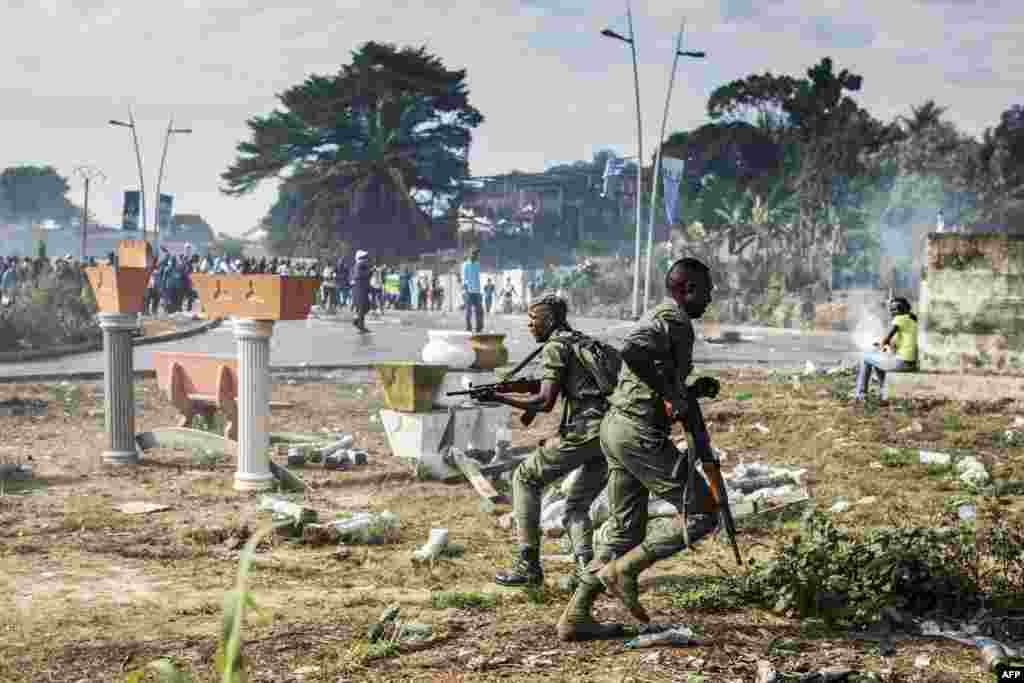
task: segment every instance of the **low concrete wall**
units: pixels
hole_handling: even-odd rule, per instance
[[[997,372],[1001,374],[1024,375],[1024,236],[1001,234],[934,234],[927,238],[927,262],[921,285],[919,349],[921,370],[932,372],[984,374]]]

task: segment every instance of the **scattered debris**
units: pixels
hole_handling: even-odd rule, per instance
[[[960,480],[964,483],[970,486],[983,486],[989,483],[991,478],[983,463],[973,456],[967,456],[956,461],[956,468],[960,476]]]
[[[931,451],[921,450],[919,453],[920,463],[930,465],[950,465],[952,462],[952,457],[950,454]]]
[[[830,512],[834,514],[839,514],[844,512],[848,510],[851,506],[849,502],[845,500],[839,500],[830,508]]]
[[[305,490],[305,484],[300,478],[290,472],[285,468],[278,465],[271,460],[269,463],[271,474],[275,477],[285,490],[298,491],[300,492]]]
[[[688,626],[671,624],[665,625],[649,625],[641,627],[639,636],[624,645],[629,649],[636,649],[660,646],[676,646],[674,647],[701,645],[702,641],[698,640],[693,631]]]
[[[385,634],[394,624],[397,620],[401,610],[400,604],[393,604],[385,609],[381,616],[375,624],[371,626],[368,632],[368,639],[371,643],[376,642],[385,636]]]
[[[436,560],[442,553],[448,544],[449,538],[449,532],[447,528],[431,529],[428,541],[416,551],[413,554],[413,562],[428,562]]]
[[[136,501],[124,503],[116,506],[115,509],[125,514],[146,514],[154,512],[163,511],[171,509],[170,505]]]
[[[325,455],[324,457],[324,469],[331,470],[339,470],[346,471],[351,469],[351,462],[344,452],[336,452]]]
[[[1024,431],[1020,431],[1015,429],[1007,429],[1004,433],[1004,440],[1007,445],[1012,446],[1020,446],[1024,445]],[[1019,419],[1019,417],[1015,419]],[[1016,420],[1015,421],[1016,426]]]
[[[264,511],[270,511],[276,514],[293,520],[293,524],[300,525],[317,522],[318,518],[318,513],[314,510],[284,499],[277,498],[273,496],[265,495],[261,497],[259,508]]]
[[[305,465],[307,456],[305,450],[299,447],[292,447],[288,449],[287,460],[287,465],[290,467],[304,467]]]
[[[385,544],[400,528],[400,522],[398,516],[388,511],[379,513],[361,512],[354,513],[349,517],[329,523],[338,532],[342,541],[349,543],[361,543],[371,545]]]
[[[924,430],[923,424],[918,420],[914,419],[916,420],[912,420],[911,424],[908,426],[899,430],[898,429],[898,433],[922,433]]]
[[[4,463],[0,465],[0,481],[23,481],[33,479],[33,469],[31,465]]]
[[[480,465],[474,460],[470,458],[462,451],[456,448],[449,448],[449,455],[452,465],[458,468],[467,478],[482,498],[496,504],[507,503],[506,498],[497,492],[491,483],[482,473]]]
[[[48,402],[40,399],[23,399],[15,397],[7,400],[0,401],[0,416],[41,416],[46,414],[48,410]]]
[[[770,429],[766,426],[759,422],[755,422],[751,428],[763,434],[770,434]]]

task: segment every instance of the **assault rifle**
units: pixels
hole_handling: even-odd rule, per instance
[[[534,394],[540,391],[541,380],[534,378],[525,378],[513,379],[514,375],[531,362],[543,349],[543,343],[540,346],[504,376],[502,380],[494,383],[473,385],[472,382],[467,390],[461,391],[446,392],[446,396],[468,396],[475,401],[487,401],[489,397],[496,393],[527,393]],[[528,427],[536,417],[536,411],[525,411],[520,418],[521,424]]]
[[[718,382],[710,378],[699,378],[686,394],[686,406],[685,423],[688,448],[690,454],[687,477],[687,490],[692,491],[696,475],[696,462],[699,457],[717,507],[725,530],[737,562],[742,568],[743,562],[736,539],[736,528],[728,498],[728,492],[721,473],[720,462],[714,453],[698,399],[702,397],[713,398],[717,396],[719,388]],[[673,472],[677,477],[679,472]]]

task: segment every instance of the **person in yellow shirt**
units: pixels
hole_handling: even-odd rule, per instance
[[[877,372],[879,379],[881,400],[887,400],[886,383],[886,371],[911,371],[916,369],[918,357],[918,319],[911,311],[910,303],[905,298],[897,297],[890,301],[889,310],[893,318],[893,326],[881,343],[880,351],[865,353],[860,368],[853,398],[858,401],[864,401],[873,370]]]

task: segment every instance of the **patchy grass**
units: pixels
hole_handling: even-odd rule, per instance
[[[450,608],[461,609],[494,609],[498,604],[498,599],[495,595],[476,592],[467,592],[452,591],[432,594],[430,604],[433,609],[446,609]]]
[[[308,489],[292,498],[330,519],[357,511],[394,511],[402,524],[392,543],[376,546],[311,547],[271,535],[255,547],[248,587],[257,607],[248,610],[240,651],[250,681],[541,680],[557,681],[698,680],[721,682],[754,680],[757,659],[768,659],[781,671],[811,671],[838,665],[864,671],[892,670],[890,680],[985,682],[976,651],[952,642],[900,642],[895,656],[881,658],[876,645],[852,639],[841,625],[844,615],[797,608],[829,606],[794,590],[795,603],[778,611],[764,594],[794,586],[800,559],[817,548],[832,548],[836,561],[815,571],[854,572],[852,558],[879,529],[933,528],[968,503],[978,506],[976,533],[987,560],[977,565],[979,586],[1009,606],[1022,579],[1016,553],[1024,520],[1024,450],[1004,437],[1024,407],[1006,402],[978,405],[915,401],[851,405],[852,377],[800,377],[732,370],[711,372],[723,382],[721,399],[704,404],[714,444],[725,452],[725,472],[740,462],[807,467],[806,485],[823,510],[841,497],[853,503],[847,512],[832,517],[834,546],[815,544],[805,520],[791,518],[744,526],[739,541],[757,568],[787,557],[785,568],[743,583],[726,544],[712,540],[655,566],[641,577],[644,604],[657,621],[687,623],[707,637],[707,646],[662,651],[660,659],[640,661],[650,653],[624,650],[621,642],[558,644],[554,625],[568,597],[554,588],[573,565],[547,562],[545,588],[520,592],[494,586],[493,574],[506,566],[515,541],[480,506],[470,485],[418,481],[409,467],[390,458],[380,423],[371,422],[382,400],[375,386],[322,384],[274,385],[272,398],[295,406],[271,411],[271,430],[296,433],[349,432],[371,454],[368,466],[340,473],[309,465],[300,474]],[[0,496],[0,567],[8,587],[0,601],[0,681],[117,681],[159,659],[169,659],[195,683],[215,682],[224,595],[235,586],[240,549],[268,514],[257,512],[258,497],[232,490],[233,459],[200,457],[190,451],[152,450],[138,467],[107,468],[98,459],[104,445],[96,385],[82,384],[70,403],[50,385],[0,385],[0,400],[16,396],[56,401],[46,418],[7,417],[3,461],[33,461],[37,479],[23,491]],[[432,625],[442,636],[422,649],[366,640],[367,630],[392,603],[401,603],[404,618]],[[985,463],[997,485],[978,492],[967,491],[952,471],[933,471],[917,459],[919,449],[972,453]],[[138,432],[176,423],[177,415],[151,381],[136,384]],[[419,567],[409,560],[433,528],[447,528],[462,552]],[[557,429],[559,414],[541,415],[528,430],[513,421],[513,446],[532,444]],[[148,515],[124,515],[113,507],[127,501],[160,502],[172,509]],[[633,623],[625,609],[605,596],[596,603],[596,618]],[[913,660],[923,653],[932,658],[928,670],[916,670]],[[545,539],[544,555],[560,554],[558,541]],[[862,586],[874,576],[858,570]],[[859,597],[849,607],[871,607]],[[955,561],[972,567],[966,554]]]

